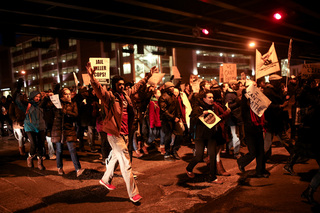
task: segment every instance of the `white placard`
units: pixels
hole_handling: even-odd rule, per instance
[[[216,125],[221,119],[211,110],[206,111],[209,113],[205,114],[205,113],[200,116],[199,119],[210,129]]]
[[[223,82],[229,83],[228,82],[231,80],[237,80],[237,69],[236,64],[224,63],[222,67],[223,71]]]
[[[263,115],[264,111],[268,108],[271,103],[271,101],[262,93],[258,87],[254,86],[254,84],[252,84],[245,90],[247,91],[245,95],[249,100],[250,98],[250,107],[253,112],[260,117]]]
[[[89,60],[93,69],[97,69],[96,70],[94,75],[97,80],[102,84],[109,84],[110,82],[110,58],[89,58]]]
[[[50,98],[52,102],[57,109],[62,109],[61,102],[60,103],[59,95],[57,94],[50,96]]]

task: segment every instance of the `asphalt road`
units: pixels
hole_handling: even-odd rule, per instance
[[[306,212],[320,212],[320,206],[312,206],[306,203],[306,200],[301,198],[301,194],[309,184],[313,176],[317,172],[316,161],[314,160],[310,160],[304,164],[297,164],[294,168],[298,175],[299,176],[289,176],[283,169],[283,164],[275,165],[270,171],[272,175],[268,178],[250,178],[250,174],[246,178],[242,177],[239,180],[239,185],[229,193],[215,200],[210,202],[205,206],[196,211],[198,212],[215,212],[244,213],[257,212],[262,213],[281,212],[285,213],[290,212],[295,212],[299,213]],[[320,193],[315,192],[314,199],[320,202]]]
[[[94,212],[150,212],[154,213],[163,212],[285,212],[317,212],[317,208],[312,208],[300,198],[300,194],[308,185],[318,166],[313,159],[304,164],[299,164],[294,167],[299,176],[284,175],[283,167],[288,155],[284,148],[275,143],[273,147],[273,164],[267,164],[267,168],[271,174],[270,178],[255,179],[250,176],[254,173],[255,161],[248,165],[244,174],[240,173],[235,160],[226,156],[222,158],[224,166],[232,175],[228,177],[219,177],[224,183],[220,185],[213,184],[206,181],[208,169],[205,163],[199,163],[194,170],[196,177],[190,180],[185,173],[185,169],[192,156],[192,148],[183,145],[178,152],[182,159],[174,162],[165,162],[162,155],[156,150],[149,150],[150,154],[140,159],[133,158],[133,171],[138,177],[137,182],[140,193],[143,197],[142,202],[134,205],[128,198],[124,182],[118,169],[115,173],[116,175],[112,183],[118,188],[113,191],[108,191],[98,183],[106,168],[98,161],[99,153],[79,152],[80,162],[85,171],[81,177],[77,178],[68,151],[64,149],[64,170],[66,174],[62,176],[57,175],[56,160],[45,160],[46,171],[40,171],[36,168],[26,168],[26,157],[19,157],[17,143],[13,138],[1,138],[0,143],[0,212],[8,213],[13,212]],[[315,199],[320,202],[319,192],[315,192]],[[246,148],[242,148],[242,152],[246,153]]]

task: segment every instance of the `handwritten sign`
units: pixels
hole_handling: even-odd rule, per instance
[[[52,102],[57,109],[62,109],[61,102],[60,103],[59,95],[57,94],[50,96],[50,98]]]
[[[224,63],[222,67],[223,71],[222,70],[223,74],[223,82],[229,82],[231,80],[237,80],[237,69],[236,64],[234,64]]]
[[[313,76],[317,78],[320,77],[320,65],[307,64],[303,64],[302,66],[301,73],[301,77],[302,79],[306,79],[310,77],[311,76]]]
[[[110,58],[89,58],[89,60],[91,64],[92,68],[96,69],[95,73],[94,75],[97,80],[102,84],[109,84],[110,82]]]
[[[210,130],[213,127],[221,120],[213,111],[209,110],[208,109],[207,113],[202,114],[199,118]]]
[[[250,107],[253,112],[260,117],[263,115],[264,111],[268,108],[271,103],[271,102],[260,90],[260,89],[253,84],[252,84],[246,89],[247,93],[245,95],[249,100],[250,98]]]

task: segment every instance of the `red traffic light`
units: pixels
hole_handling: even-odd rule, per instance
[[[203,34],[208,35],[209,34],[209,30],[204,28],[201,30]]]
[[[275,13],[273,16],[276,20],[280,20],[282,17],[283,16],[279,13]]]

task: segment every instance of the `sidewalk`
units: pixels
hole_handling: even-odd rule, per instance
[[[232,174],[228,177],[218,176],[224,183],[220,185],[213,184],[206,182],[205,173],[209,173],[205,163],[199,163],[195,168],[196,177],[192,179],[188,178],[185,172],[185,168],[192,157],[192,149],[186,146],[182,146],[178,153],[182,159],[171,162],[163,161],[163,157],[158,151],[152,151],[141,159],[133,158],[133,170],[137,178],[137,182],[140,193],[143,198],[140,204],[136,205],[129,201],[124,181],[119,170],[115,171],[116,176],[112,183],[117,189],[110,192],[98,183],[105,170],[105,166],[98,162],[99,154],[86,152],[78,152],[82,168],[86,169],[83,175],[77,179],[73,165],[67,150],[64,150],[64,176],[58,176],[55,160],[46,160],[44,164],[47,170],[41,171],[36,168],[32,169],[26,167],[26,159],[18,155],[17,143],[14,139],[2,138],[0,142],[1,165],[0,178],[0,212],[115,212],[193,212],[207,203],[229,192],[237,186],[241,174],[238,169],[236,160],[228,158],[222,158],[225,169]],[[285,157],[286,153],[282,147],[273,148],[273,154]],[[246,171],[256,168],[254,161],[246,167]],[[266,164],[269,170],[273,168],[274,164]],[[241,152],[246,152],[246,148],[242,148]]]

